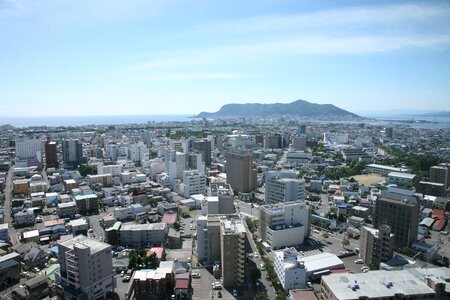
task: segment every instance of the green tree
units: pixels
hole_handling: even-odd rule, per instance
[[[337,222],[342,223],[346,222],[346,218],[343,214],[339,214],[337,217]]]
[[[329,238],[329,233],[325,231],[323,231],[321,235],[323,239],[324,237],[325,240]]]
[[[256,299],[257,300],[269,300],[269,299],[267,295],[267,294],[260,292],[258,292],[255,297]]]
[[[344,238],[341,242],[342,246],[345,247],[349,245],[350,245],[350,241],[348,239]]]
[[[80,175],[82,175],[84,177],[88,175],[93,175],[97,174],[97,167],[94,165],[92,165],[82,164],[79,169]]]

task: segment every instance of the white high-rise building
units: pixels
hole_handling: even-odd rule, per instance
[[[37,158],[41,157],[42,149],[42,141],[38,139],[28,139],[26,140],[16,141],[16,158],[20,159]]]
[[[138,143],[129,145],[128,154],[129,159],[134,162],[139,162],[143,160],[145,160],[149,158],[149,151],[147,147],[144,143],[140,142]]]
[[[185,171],[184,170],[183,175],[184,197],[189,198],[191,194],[192,195],[197,194],[206,194],[206,175],[203,173],[199,172],[196,170],[192,170],[190,171]]]
[[[115,176],[120,176],[120,175],[123,171],[123,166],[118,164],[114,165],[99,165],[97,170],[99,175],[104,174],[110,174],[114,177]]]
[[[116,287],[116,280],[112,265],[111,245],[89,238],[83,235],[79,235],[71,239],[62,242],[58,244],[60,263],[60,273],[58,274],[61,280],[60,284],[64,292],[64,299],[99,299],[106,298],[106,294],[111,291]]]
[[[303,243],[305,237],[309,236],[310,220],[310,207],[303,202],[297,201],[294,202],[282,203],[260,206],[260,233],[261,239],[265,241],[274,249],[278,249],[284,247],[289,247]]]
[[[305,197],[305,183],[303,179],[294,179],[291,172],[274,172],[276,173],[266,172],[272,174],[266,175],[266,191],[265,200],[266,204],[277,203],[281,202],[304,201]]]
[[[293,248],[288,249],[275,251],[274,260],[274,268],[279,280],[285,291],[288,291],[292,289],[301,289],[305,288],[306,284],[307,270],[306,270],[304,262],[298,252]]]

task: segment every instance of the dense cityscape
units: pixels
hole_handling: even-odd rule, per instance
[[[292,118],[262,118],[194,119],[187,122],[150,122],[139,124],[15,127],[3,124],[0,129],[0,186],[1,190],[0,239],[0,278],[2,299],[380,299],[446,299],[449,295],[448,288],[450,248],[448,222],[450,175],[450,139],[447,128],[426,129],[414,128],[408,123],[379,124],[363,119],[351,122],[315,122]]]

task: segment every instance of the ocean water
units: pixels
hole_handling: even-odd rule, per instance
[[[370,124],[379,125],[397,125],[401,124],[408,125],[412,128],[433,129],[450,129],[450,117],[430,116],[421,116],[403,115],[393,116],[374,116],[372,117],[378,120],[375,122],[369,122]],[[419,121],[425,121],[428,123],[421,122]]]
[[[171,122],[171,121],[188,122],[194,120],[187,115],[143,115],[141,116],[80,116],[58,117],[26,117],[8,118],[0,117],[0,125],[8,124],[17,127],[42,126],[48,126],[52,127],[57,126],[72,126],[95,125],[107,125],[130,124],[136,123],[137,124],[141,124],[149,122]]]

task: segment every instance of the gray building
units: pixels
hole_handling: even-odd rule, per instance
[[[391,227],[391,231],[394,235],[394,248],[396,249],[411,245],[412,243],[417,241],[420,210],[420,203],[417,197],[389,192],[384,192],[376,202],[375,209],[374,224],[375,228],[380,228],[381,225],[388,225]]]
[[[123,224],[119,231],[120,237],[120,243],[122,246],[138,248],[141,247],[146,247],[149,245],[160,245],[165,243],[168,231],[168,226],[164,223],[152,223],[150,224]]]
[[[67,139],[62,141],[62,151],[64,164],[65,166],[75,168],[83,163],[83,148],[82,143],[80,140],[76,139]]]
[[[385,262],[391,259],[393,254],[394,236],[391,232],[390,226],[386,225],[381,225],[380,229],[376,229],[363,226],[361,229],[359,244],[360,250],[359,256],[364,262],[366,264]]]
[[[197,151],[202,154],[202,159],[207,167],[211,166],[211,141],[207,139],[203,139],[199,141],[193,141],[192,146],[193,150]]]
[[[60,263],[60,267],[59,276],[61,280],[60,287],[63,291],[65,299],[97,299],[106,298],[106,294],[111,291],[116,287],[116,281],[112,265],[111,245],[88,238],[82,234],[71,239],[65,241],[58,244]]]

